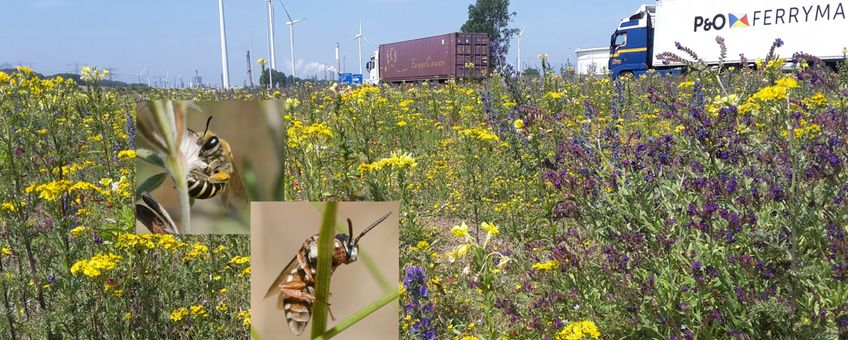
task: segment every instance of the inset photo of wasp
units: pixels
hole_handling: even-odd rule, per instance
[[[256,200],[276,200],[282,193],[275,184],[282,175],[282,154],[284,129],[279,119],[268,111],[281,107],[279,103],[254,101],[232,102],[152,101],[137,105],[138,122],[135,193],[137,214],[137,232],[196,234],[241,234],[249,232],[249,202]],[[178,181],[185,185],[185,191],[178,190]],[[182,160],[182,168],[176,168]]]
[[[322,278],[318,273],[319,243],[319,232],[323,219],[321,207],[324,203],[294,202],[252,202],[251,209],[251,319],[253,329],[262,339],[304,339],[310,332],[309,326],[315,306],[321,303],[329,309],[328,328],[398,288],[396,282],[399,275],[398,247],[399,202],[339,202],[332,242],[330,277]],[[399,305],[393,301],[347,329],[338,337],[356,339],[397,338]],[[325,301],[316,295],[316,286],[323,280],[330,280],[330,292]]]

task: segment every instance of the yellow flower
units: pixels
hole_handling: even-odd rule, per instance
[[[469,236],[468,231],[468,227],[464,221],[463,221],[461,225],[456,226],[452,227],[451,232],[455,237],[460,238],[464,238]]]
[[[457,247],[457,251],[456,252],[458,257],[462,257],[467,254],[470,250],[471,249],[471,245],[467,244],[462,244]]]
[[[478,340],[480,339],[475,336],[471,335],[469,335],[462,337],[461,340]],[[473,324],[474,323],[470,324],[473,325]]]
[[[136,157],[136,150],[123,150],[118,153],[119,160],[120,159],[124,160],[135,159]]]
[[[204,317],[208,315],[208,314],[203,305],[195,305],[190,307],[191,309],[191,314],[197,316]]]
[[[485,222],[484,221],[481,225],[483,229],[484,229],[486,233],[492,236],[495,236],[499,234],[499,228],[495,225],[491,223]]]
[[[132,313],[130,312],[126,312],[125,314],[124,312],[123,319],[126,320],[130,320],[132,317]]]
[[[416,160],[408,153],[402,153],[399,151],[394,151],[389,158],[384,158],[372,163],[362,163],[357,167],[361,175],[363,175],[367,172],[374,172],[388,167],[392,169],[398,169],[398,170],[406,168],[412,169],[417,166]]]
[[[249,310],[245,310],[243,311],[239,311],[237,315],[238,317],[242,318],[242,325],[245,326],[250,326],[251,324],[251,319],[250,312]]]
[[[231,258],[229,262],[231,264],[242,264],[246,263],[250,261],[250,257],[248,256],[236,256],[232,258]]]
[[[5,202],[0,205],[0,209],[3,210],[11,212],[13,212],[17,211],[17,210],[14,204],[10,202]]]
[[[70,271],[73,275],[81,272],[86,276],[91,278],[99,276],[102,272],[115,269],[117,262],[121,260],[121,256],[110,253],[104,255],[99,253],[92,258],[78,261],[71,267]]]
[[[222,302],[216,306],[216,310],[221,312],[225,312],[229,309],[228,308],[227,304]]]
[[[551,260],[543,262],[534,264],[533,263],[532,268],[540,271],[551,271],[559,267],[560,263],[556,260]]]
[[[184,307],[181,307],[181,308],[173,310],[171,313],[169,318],[174,321],[180,321],[184,319],[189,313],[188,309]]]
[[[75,238],[78,238],[80,235],[88,230],[88,228],[84,226],[78,226],[78,227],[71,229],[70,232],[71,236]]]
[[[685,129],[685,126],[681,125],[679,125],[675,127],[674,131],[678,134],[682,133]]]
[[[11,255],[12,253],[11,249],[7,247],[2,247],[4,248],[0,249],[0,253],[2,253],[2,255]]]
[[[516,119],[513,123],[513,125],[516,130],[520,130],[524,128],[525,125],[523,120],[519,119]]]
[[[183,261],[188,261],[200,258],[204,259],[208,258],[209,254],[208,247],[198,242],[195,242],[190,250],[186,254]]]
[[[600,338],[601,334],[596,324],[590,320],[584,320],[586,321],[570,322],[559,332],[555,335],[557,340],[576,340],[583,339],[584,335],[590,336],[591,338],[596,339]]]
[[[555,91],[548,91],[544,96],[545,98],[558,99],[562,98],[564,95],[564,93]]]

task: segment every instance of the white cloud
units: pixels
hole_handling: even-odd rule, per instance
[[[308,62],[303,59],[298,59],[295,66],[296,75],[301,78],[316,76],[321,80],[325,76],[325,72],[330,71],[328,72],[336,73],[337,71],[334,65],[316,62]],[[278,70],[287,74],[291,72],[291,62],[286,59],[284,68],[278,68]]]

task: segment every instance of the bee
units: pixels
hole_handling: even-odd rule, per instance
[[[140,222],[153,234],[178,234],[175,224],[165,209],[146,192],[142,193],[142,203],[136,204],[136,219]]]
[[[208,130],[212,117],[210,116],[207,121],[205,131],[201,134],[187,128],[187,143],[195,143],[198,148],[190,148],[188,164],[190,168],[187,178],[189,195],[196,199],[207,199],[215,197],[223,193],[225,203],[229,201],[229,190],[239,197],[245,197],[245,191],[235,164],[230,146],[225,140],[220,138],[214,133]]]
[[[318,233],[305,240],[302,246],[295,256],[280,273],[265,295],[266,299],[278,293],[277,304],[277,309],[284,311],[289,327],[293,333],[300,336],[311,318],[312,306],[316,302],[315,292],[317,264],[318,258]],[[336,234],[334,241],[334,248],[332,256],[332,274],[338,266],[355,262],[358,258],[358,242],[365,234],[389,217],[391,213],[387,213],[367,227],[354,239],[352,221],[348,219],[349,234]]]

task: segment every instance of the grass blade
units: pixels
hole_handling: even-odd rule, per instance
[[[313,339],[329,339],[339,334],[343,331],[389,303],[396,300],[399,296],[399,291],[396,290],[387,294],[383,297],[355,313],[346,319],[340,322],[330,329],[316,337]]]
[[[311,333],[313,337],[324,332],[326,328],[329,292],[330,284],[330,276],[332,272],[332,263],[333,245],[335,237],[335,224],[337,208],[337,202],[327,202],[324,211],[322,223],[318,241],[318,269],[316,275],[316,301],[313,306],[312,327]]]

